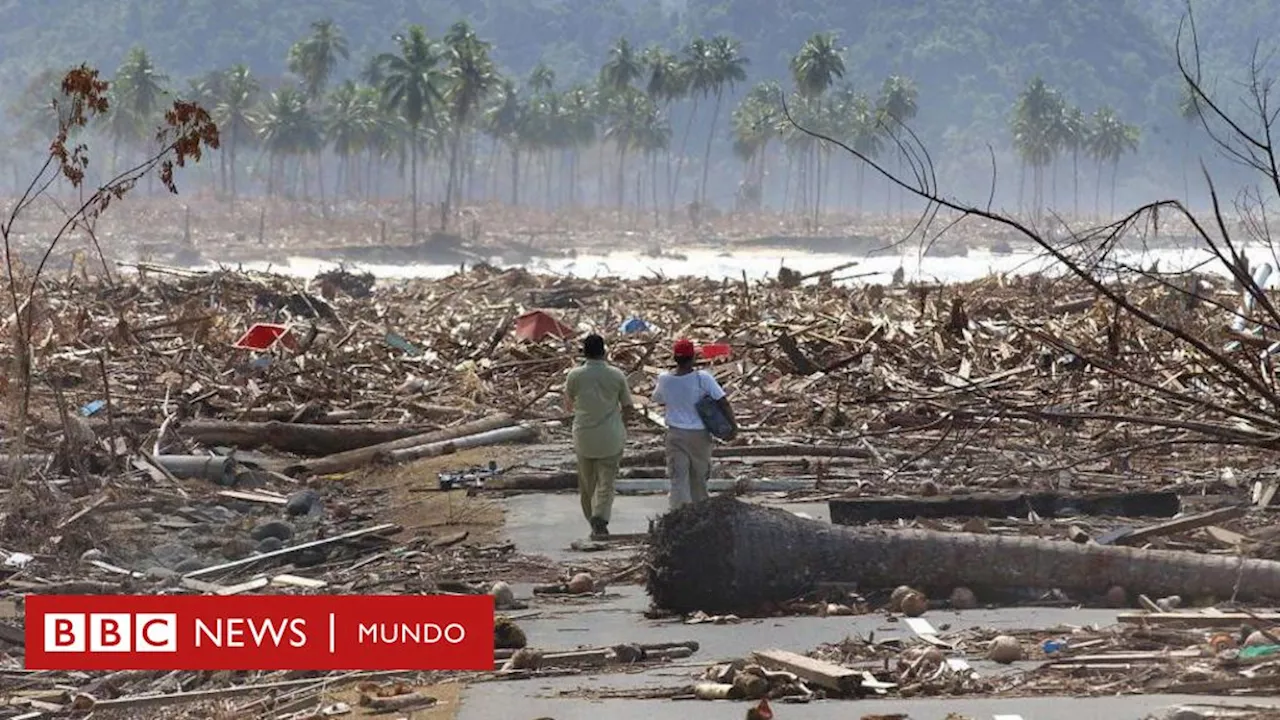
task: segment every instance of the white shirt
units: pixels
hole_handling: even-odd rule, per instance
[[[700,370],[682,375],[665,372],[658,377],[653,398],[654,402],[665,406],[666,426],[670,428],[693,430],[706,430],[705,425],[696,410],[696,404],[704,395],[708,395],[714,400],[721,400],[726,394],[713,375],[705,371]]]

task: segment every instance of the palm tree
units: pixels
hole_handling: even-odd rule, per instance
[[[1080,152],[1088,148],[1090,129],[1088,120],[1081,108],[1074,106],[1068,106],[1064,105],[1060,111],[1060,119],[1057,128],[1058,139],[1061,147],[1072,154],[1073,197],[1074,215],[1079,216],[1078,160]]]
[[[479,39],[468,23],[461,21],[452,26],[445,37],[447,65],[444,75],[445,88],[444,95],[452,128],[449,173],[444,202],[441,207],[441,232],[446,231],[452,202],[458,182],[458,162],[463,135],[469,128],[475,114],[500,80],[489,56],[490,44]]]
[[[724,91],[726,87],[731,89],[738,83],[746,80],[746,70],[749,60],[740,54],[740,42],[723,35],[713,38],[710,44],[709,63],[709,82],[704,82],[702,88],[703,92],[713,94],[715,98],[711,124],[708,134],[704,152],[702,180],[699,201],[700,205],[706,206],[711,150],[713,141],[717,133],[718,120]]]
[[[845,73],[845,64],[843,58],[843,49],[837,46],[835,36],[830,33],[815,33],[805,43],[788,64],[798,97],[815,112],[819,108],[821,97],[836,79],[843,78]],[[805,140],[796,139],[807,149],[807,154],[802,155],[802,175],[812,175],[814,192],[813,221],[816,228],[820,214],[821,200],[819,184],[821,175],[820,159],[817,154],[818,144]],[[811,170],[807,166],[809,162],[813,163]]]
[[[227,158],[230,169],[230,194],[233,204],[237,196],[237,156],[242,144],[254,140],[252,113],[260,92],[260,85],[247,66],[241,64],[232,67],[223,74],[219,99],[212,112],[213,117],[227,141]]]
[[[602,88],[611,91],[620,91],[631,86],[642,77],[645,68],[642,59],[636,52],[626,37],[619,37],[613,46],[609,51],[607,60],[600,70],[599,84]]]
[[[651,123],[650,116],[656,113],[656,108],[647,95],[632,87],[627,86],[608,95],[607,112],[605,120],[604,138],[614,143],[618,153],[617,188],[617,208],[620,212],[625,202],[625,162],[628,151],[641,146],[640,142],[646,126]]]
[[[359,175],[351,172],[350,161],[366,148],[377,120],[377,106],[370,99],[367,89],[357,85],[354,81],[349,80],[338,86],[331,94],[324,117],[324,135],[332,145],[339,161],[337,181],[343,192],[350,194],[354,186],[353,178]]]
[[[437,110],[445,101],[440,89],[443,82],[438,51],[421,25],[411,25],[407,33],[396,37],[400,54],[384,53],[378,56],[376,72],[382,75],[381,89],[384,108],[400,115],[407,124],[408,135],[407,139],[411,170],[411,232],[416,241],[418,234],[418,164],[420,149],[417,140],[424,124],[433,120]]]
[[[885,121],[895,127],[893,133],[897,133],[897,127],[905,124],[914,118],[918,109],[918,91],[913,81],[909,78],[893,74],[883,82],[878,100],[878,107]],[[899,205],[900,213],[904,211],[905,195],[899,192]],[[902,152],[895,153],[899,170],[902,166]]]
[[[681,61],[673,54],[658,46],[651,46],[644,53],[643,60],[649,71],[645,92],[665,111],[669,112],[673,103],[687,95],[688,89],[688,79]],[[666,159],[665,177],[666,189],[672,208],[674,204],[674,184],[672,176],[672,154],[669,140],[664,147]]]
[[[682,135],[679,153],[671,186],[669,190],[669,210],[674,213],[675,199],[680,183],[680,178],[687,156],[687,145],[694,120],[697,114],[699,99],[707,96],[715,81],[711,58],[711,44],[703,38],[694,38],[683,48],[679,68],[679,75],[682,79],[681,93],[692,100],[690,111]]]
[[[866,95],[858,93],[854,96],[843,113],[848,119],[848,131],[851,144],[866,159],[875,159],[883,149],[883,126],[876,106]],[[856,209],[860,215],[863,210],[866,162],[859,162],[857,170],[856,185]]]
[[[1111,215],[1115,216],[1115,202],[1116,186],[1119,162],[1126,153],[1136,152],[1140,139],[1140,131],[1138,127],[1124,123],[1112,108],[1104,106],[1093,113],[1090,153],[1098,164],[1098,186],[1101,186],[1101,176],[1103,164],[1111,165]],[[1098,204],[1096,189],[1095,194],[1095,211]]]
[[[169,78],[159,71],[144,48],[135,45],[127,54],[111,86],[110,127],[114,140],[113,146],[112,171],[114,175],[119,145],[139,143],[150,139],[149,131],[159,109],[162,96],[166,94],[163,86]]]
[[[529,106],[527,100],[520,95],[513,80],[505,78],[495,93],[494,100],[486,112],[486,128],[494,140],[506,144],[512,160],[511,191],[511,205],[517,208],[519,204],[519,181],[522,128],[528,125],[529,115]]]
[[[780,116],[781,88],[775,81],[764,81],[753,87],[732,114],[734,137],[734,152],[745,164],[745,175],[740,196],[747,206],[754,209],[759,207],[762,201],[763,181],[766,151],[769,143],[776,134]]]
[[[210,71],[196,78],[189,79],[187,89],[184,95],[184,99],[189,102],[193,102],[212,114],[223,92],[224,73],[217,71]],[[227,172],[226,153],[218,151],[219,165],[216,169],[210,164],[209,169],[214,178],[213,186],[225,194],[227,187]]]
[[[314,152],[323,140],[321,123],[310,111],[307,99],[302,91],[291,86],[287,86],[271,94],[257,116],[255,123],[258,135],[269,158],[268,177],[268,195],[274,195],[274,183],[278,177],[286,176],[287,160],[291,157],[299,157]]]
[[[1184,82],[1179,100],[1178,112],[1180,117],[1186,122],[1189,128],[1193,128],[1199,120],[1200,116],[1199,99],[1195,89],[1188,83]],[[1188,172],[1187,168],[1191,146],[1192,132],[1187,132],[1184,142],[1183,151],[1182,172],[1184,184],[1184,198],[1186,205],[1190,205]]]
[[[1062,102],[1056,91],[1051,88],[1038,76],[1032,79],[1017,99],[1011,123],[1014,147],[1021,157],[1024,168],[1030,166],[1033,170],[1034,212],[1038,218],[1043,202],[1043,169],[1051,164],[1057,150],[1055,127],[1061,114]]]
[[[314,101],[322,98],[329,80],[339,61],[349,59],[349,49],[347,40],[341,29],[330,18],[310,23],[311,33],[291,46],[287,61],[288,70],[300,79],[308,99]]]

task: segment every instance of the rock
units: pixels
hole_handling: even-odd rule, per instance
[[[319,509],[320,503],[320,497],[318,493],[311,489],[305,489],[295,493],[288,498],[285,507],[286,514],[291,517],[309,514]]]
[[[967,533],[978,534],[988,534],[989,530],[987,522],[984,518],[976,517],[971,517],[965,521],[962,526],[962,530]]]
[[[505,665],[504,669],[521,670],[536,670],[540,668],[542,662],[543,656],[542,652],[534,649],[522,647],[514,652]]]
[[[1113,608],[1121,608],[1128,607],[1129,603],[1126,590],[1122,587],[1118,586],[1113,586],[1107,592],[1105,596],[1105,600],[1108,607]]]
[[[575,594],[584,594],[592,592],[595,587],[594,579],[591,574],[585,572],[574,575],[567,584],[569,592]]]
[[[913,590],[904,595],[900,602],[901,613],[909,617],[920,617],[928,610],[928,602],[926,597],[921,593]]]
[[[171,569],[159,566],[151,566],[146,569],[145,574],[149,579],[161,581],[176,579],[179,575],[179,573]]]
[[[735,675],[732,684],[746,700],[756,700],[765,697],[769,691],[769,681],[760,674],[752,673],[743,671]]]
[[[312,567],[324,563],[328,558],[329,550],[329,546],[317,546],[300,550],[288,556],[293,565],[299,568]]]
[[[1170,710],[1165,716],[1166,720],[1206,720],[1207,716],[1203,713],[1191,707],[1178,707]]]
[[[896,588],[892,593],[889,600],[889,605],[888,609],[892,612],[897,612],[901,611],[901,604],[902,600],[906,595],[914,590],[908,586],[903,585]]]
[[[1023,650],[1019,641],[1014,637],[1003,635],[994,638],[989,645],[987,655],[989,660],[1003,664],[1008,664],[1023,659]]]
[[[952,608],[960,610],[969,610],[978,607],[978,601],[973,591],[965,587],[957,587],[952,592],[949,599]]]
[[[1182,606],[1182,597],[1175,595],[1156,600],[1156,603],[1162,612],[1171,612]]]
[[[488,593],[495,597],[495,607],[502,609],[508,608],[515,604],[514,592],[508,583],[500,581],[494,584]]]
[[[96,560],[102,560],[105,556],[102,550],[96,548],[87,549],[80,557],[81,562],[90,562]]]
[[[284,547],[284,543],[277,537],[267,537],[257,544],[256,552],[264,554],[279,550]]]
[[[204,508],[204,515],[214,521],[226,523],[232,522],[238,519],[239,514],[224,505],[214,505]]]
[[[181,564],[198,556],[195,549],[187,545],[179,543],[163,543],[152,548],[152,556],[162,565],[177,570]]]
[[[1245,647],[1263,646],[1274,644],[1272,640],[1268,639],[1261,631],[1254,631],[1247,636],[1244,644]],[[1274,631],[1269,631],[1273,636],[1278,634]]]
[[[221,552],[223,557],[230,561],[239,560],[249,556],[255,548],[256,544],[245,538],[235,538],[222,545]]]
[[[203,569],[207,565],[198,558],[190,558],[185,560],[173,567],[174,571],[181,573],[188,573]]]
[[[921,485],[920,492],[923,497],[933,497],[939,495],[939,490],[936,483],[931,480],[926,480]]]
[[[527,641],[525,633],[512,621],[505,617],[495,618],[494,635],[495,649],[517,649],[526,647]]]
[[[628,664],[638,662],[646,658],[645,650],[637,644],[622,644],[611,647],[617,661],[621,663]]]
[[[260,524],[256,526],[251,530],[250,535],[254,540],[261,541],[270,538],[275,538],[281,541],[286,541],[293,537],[294,532],[292,527],[287,523],[277,520],[272,520]]]

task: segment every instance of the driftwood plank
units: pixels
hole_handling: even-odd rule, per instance
[[[347,533],[341,535],[300,544],[222,564],[209,567],[187,573],[183,577],[189,579],[247,566],[267,559],[279,557],[293,553],[303,549],[321,546],[389,530],[396,527],[393,523],[387,523]]]
[[[805,682],[842,693],[852,692],[861,686],[863,679],[860,672],[831,663],[811,658],[787,651],[779,650],[754,651],[753,657],[761,665],[768,669],[789,671],[793,673]]]
[[[1143,492],[1088,495],[1063,495],[1052,492],[1036,493],[995,494],[910,498],[885,498],[833,499],[828,502],[832,524],[846,525],[914,518],[975,517],[1003,518],[1024,516],[1033,511],[1041,517],[1056,517],[1069,514],[1074,515],[1135,517],[1172,517],[1180,511],[1180,500],[1175,492]]]

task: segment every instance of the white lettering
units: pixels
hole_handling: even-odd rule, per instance
[[[442,625],[435,623],[374,623],[370,624],[360,623],[358,627],[358,641],[362,643],[381,644],[435,644],[442,641],[451,644],[458,644],[465,640],[466,634],[465,627],[457,623],[450,623]]]
[[[293,647],[302,647],[307,644],[306,623],[304,619],[299,618],[272,620],[258,620],[242,618],[226,618],[216,620],[212,629],[203,620],[196,620],[195,635],[195,646],[200,648],[206,640],[214,647],[243,648],[251,642],[253,647],[262,647],[269,644],[279,648],[284,641],[287,633],[289,637],[288,644]]]

